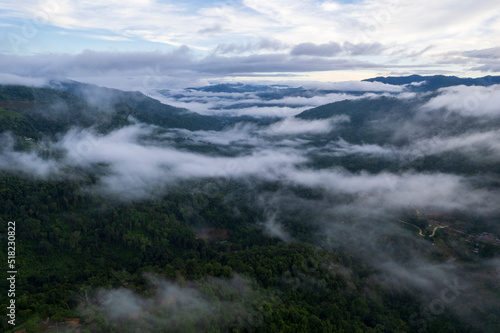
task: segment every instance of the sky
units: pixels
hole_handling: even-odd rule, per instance
[[[109,1],[29,0],[19,2],[0,0],[0,80],[68,78],[123,89],[145,90],[149,87],[184,87],[214,82],[243,81],[341,81],[358,80],[378,76],[418,74],[438,74],[477,77],[500,72],[500,44],[497,39],[500,32],[500,7],[496,0],[463,1],[459,0],[430,1],[384,0],[374,1],[264,0],[182,1],[148,0]]]

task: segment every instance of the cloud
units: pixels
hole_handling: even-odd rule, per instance
[[[352,59],[315,59],[303,58],[295,59],[283,54],[255,54],[243,57],[230,57],[208,56],[199,61],[196,67],[197,70],[204,73],[233,75],[237,74],[241,75],[245,73],[263,73],[286,72],[297,72],[326,71],[357,68],[377,68],[381,66],[379,65],[365,61],[359,61]]]
[[[219,25],[214,25],[214,26],[198,30],[199,33],[202,34],[208,34],[219,33],[223,32],[223,28]]]
[[[328,148],[334,155],[338,155],[340,156],[345,155],[356,154],[360,154],[364,156],[374,156],[378,157],[389,156],[395,156],[395,147],[383,147],[378,145],[372,144],[364,144],[360,145],[354,144],[350,144],[341,138],[336,142],[332,143]]]
[[[164,103],[203,114],[212,115],[223,115],[236,116],[247,115],[257,117],[287,117],[294,116],[308,109],[318,106],[344,100],[351,100],[369,97],[377,97],[374,93],[358,94],[349,94],[348,91],[393,92],[402,92],[405,87],[386,84],[379,82],[342,82],[320,83],[302,82],[288,82],[296,86],[282,87],[285,91],[289,88],[302,90],[295,85],[299,84],[309,91],[297,91],[305,96],[295,96],[295,92],[283,93],[278,89],[268,85],[261,87],[253,85],[253,89],[258,91],[242,92],[218,92],[189,89],[176,89],[152,91],[150,95]],[[324,91],[337,90],[347,92],[329,93]],[[265,99],[258,96],[265,93]],[[406,98],[412,97],[407,95],[400,95]]]
[[[233,109],[229,108],[222,111],[217,112],[217,114],[221,114],[237,116],[243,116],[264,117],[287,117],[294,116],[310,108],[310,106],[297,107],[293,107],[279,106],[281,107],[273,106],[268,107],[264,106],[254,106],[256,107],[237,108]]]
[[[366,160],[395,163],[402,157],[412,160],[425,156],[437,156],[445,163],[447,151],[463,154],[463,160],[487,161],[496,167],[500,153],[500,133],[495,124],[498,86],[486,87],[458,87],[444,88],[437,93],[407,94],[400,87],[388,94],[411,102],[411,107],[403,109],[405,126],[392,125],[374,118],[360,130],[369,139],[371,129],[383,128],[386,134],[380,144],[361,140],[354,144],[338,138],[335,131],[352,125],[347,114],[327,119],[308,121],[282,115],[280,120],[262,119],[233,124],[220,131],[191,131],[179,129],[158,130],[155,126],[137,123],[103,134],[91,129],[73,128],[53,142],[44,143],[50,152],[43,154],[36,151],[14,151],[14,137],[4,133],[0,140],[7,143],[0,152],[0,169],[44,179],[74,177],[72,170],[93,172],[98,178],[96,185],[81,189],[100,195],[127,200],[154,198],[185,182],[210,179],[215,182],[227,180],[238,181],[245,190],[241,194],[248,205],[255,205],[262,214],[257,223],[266,235],[290,242],[304,236],[295,231],[297,223],[304,223],[315,244],[330,250],[343,249],[365,259],[376,273],[369,276],[395,289],[411,293],[428,303],[441,292],[448,282],[459,276],[459,283],[476,292],[471,281],[484,281],[471,275],[460,262],[428,262],[425,258],[442,256],[438,247],[418,236],[418,231],[403,229],[400,225],[404,215],[446,214],[464,219],[453,223],[469,225],[469,217],[494,230],[498,230],[499,195],[495,176],[460,174],[460,165],[456,166],[457,174],[440,171],[438,165],[419,172],[410,168],[420,166],[410,164],[393,172],[392,166],[379,172],[363,171]],[[220,318],[218,310],[228,311],[239,303],[222,300],[208,301],[197,286],[181,287],[170,282],[157,282],[158,292],[149,299],[125,289],[103,290],[83,312],[84,316],[99,313],[112,322],[126,322],[142,331],[152,330],[145,324],[160,325],[165,309],[174,312],[187,321],[203,318]],[[384,91],[389,88],[376,82],[318,84],[308,97],[296,96],[281,96],[264,100],[257,91],[231,93],[219,92],[214,93],[192,89],[173,89],[165,93],[165,98],[209,109],[217,105],[227,107],[237,103],[276,103],[306,105],[322,104],[348,98],[372,97],[375,103],[377,94],[320,94],[320,90],[344,88]],[[442,116],[447,110],[466,118],[465,132]],[[272,106],[248,108],[244,112],[256,114],[281,109]],[[348,155],[356,155],[345,165],[358,171],[343,170],[340,159]],[[477,111],[462,107],[469,98],[477,99]],[[401,130],[408,141],[393,139]],[[398,111],[386,110],[388,119]],[[93,96],[95,105],[99,103],[100,96]],[[261,189],[270,182],[273,189]],[[414,128],[418,135],[409,132],[407,128]],[[286,107],[286,112],[301,109]]]
[[[500,72],[500,61],[497,59],[485,59],[487,60],[483,60],[481,65],[477,66],[471,68],[471,70],[485,72]]]
[[[428,138],[413,139],[410,144],[402,147],[388,144],[382,146],[375,144],[352,144],[340,138],[338,141],[330,143],[324,147],[318,149],[316,153],[326,155],[341,156],[352,155],[356,154],[362,157],[373,157],[392,160],[394,161],[401,160],[411,161],[428,156],[436,155],[445,158],[443,154],[450,152],[460,153],[462,159],[467,159],[471,161],[480,163],[485,162],[491,163],[500,160],[500,131],[494,129],[493,131],[473,132],[455,136],[446,136],[442,134]]]
[[[310,121],[289,117],[263,125],[244,123],[233,125],[222,131],[202,131],[170,130],[163,136],[155,135],[155,127],[138,123],[101,135],[90,129],[71,129],[56,142],[46,143],[49,149],[61,149],[64,153],[61,158],[41,158],[36,152],[14,152],[12,143],[6,145],[2,152],[3,159],[0,167],[5,170],[22,170],[40,177],[61,174],[60,170],[67,168],[92,168],[99,164],[106,172],[99,178],[98,189],[104,193],[122,196],[126,192],[129,200],[152,196],[165,191],[178,181],[208,177],[218,177],[240,179],[255,177],[265,180],[278,179],[304,186],[317,187],[336,193],[348,193],[354,195],[370,195],[374,207],[404,207],[403,201],[425,206],[439,203],[438,197],[442,189],[453,188],[451,192],[442,192],[444,210],[470,206],[463,203],[463,198],[467,197],[461,178],[445,174],[427,175],[417,175],[410,173],[400,176],[383,173],[378,175],[344,173],[338,169],[310,170],[300,167],[314,156],[343,156],[356,154],[362,158],[373,157],[395,160],[403,157],[413,159],[428,155],[439,155],[451,151],[460,152],[472,160],[486,161],[481,154],[489,150],[488,158],[493,161],[500,155],[500,135],[497,130],[470,132],[458,135],[423,136],[402,146],[387,144],[382,146],[371,143],[352,144],[341,139],[318,144],[317,140],[343,126],[348,126],[350,118],[344,114],[332,118]],[[446,106],[448,101],[456,101],[458,95],[474,94],[476,88],[481,88],[481,97],[488,91],[492,97],[499,88],[494,87],[448,87],[426,104],[424,114],[432,114],[432,110]],[[189,138],[188,144],[202,146],[210,144],[215,145],[204,154],[192,152],[189,148],[179,149],[176,138]],[[315,96],[304,101],[314,104],[337,98],[337,94],[323,96]],[[388,183],[402,184],[394,196],[388,192]],[[210,93],[193,91],[193,98],[209,99]],[[485,106],[482,112],[496,112],[495,108],[484,100]],[[285,97],[282,103],[298,103],[297,97]],[[258,100],[256,95],[236,94],[240,97]],[[216,100],[226,98],[233,94],[217,93]],[[310,140],[316,140],[315,147],[303,148]],[[478,192],[469,202],[483,197],[484,192]],[[265,108],[256,108],[251,113],[268,112]],[[453,193],[462,193],[463,197],[454,198]],[[8,143],[13,138],[4,135]],[[416,184],[428,184],[421,189]],[[444,182],[448,186],[434,186]],[[443,96],[445,100],[436,100]],[[412,199],[412,193],[418,196]]]
[[[348,42],[344,42],[342,46],[338,43],[332,42],[325,44],[316,44],[308,42],[309,43],[302,43],[297,45],[291,50],[290,54],[294,56],[306,56],[327,57],[331,57],[341,55],[348,55],[352,56],[365,55],[377,55],[382,53],[387,48],[379,43],[359,43],[355,44]]]
[[[0,148],[0,170],[3,170],[28,176],[34,176],[42,179],[46,179],[52,175],[57,175],[59,168],[56,161],[43,159],[33,151],[29,152],[23,152],[14,150],[15,140],[11,134],[7,132],[5,132],[0,134],[0,142],[2,142],[2,146]]]
[[[120,50],[169,49],[186,45],[197,52],[197,58],[204,58],[215,51],[219,54],[260,53],[264,50],[273,54],[289,55],[290,46],[296,45],[290,52],[298,57],[313,56],[321,58],[343,55],[354,57],[369,55],[378,55],[376,68],[386,73],[400,68],[418,55],[417,69],[438,71],[449,70],[444,66],[434,67],[436,55],[464,52],[465,59],[488,60],[473,67],[468,64],[457,66],[456,73],[473,70],[487,70],[498,71],[498,63],[494,58],[497,46],[494,42],[500,26],[494,0],[486,0],[474,5],[454,0],[435,2],[429,0],[411,3],[389,0],[374,2],[352,2],[276,1],[269,3],[259,0],[247,0],[241,3],[184,2],[180,5],[158,1],[130,1],[124,4],[114,0],[103,4],[95,0],[76,3],[56,1],[44,3],[29,0],[20,4],[6,2],[2,4],[6,28],[2,52],[12,54],[30,54],[55,52],[43,42],[57,40],[61,50],[70,49],[80,53],[79,45],[101,51],[110,49],[108,44],[97,40],[89,42],[89,36],[106,38],[113,49]],[[7,37],[15,34],[24,40],[17,53]],[[26,26],[36,29],[33,36],[25,36]],[[358,70],[363,68],[351,61],[351,67],[344,70]],[[325,64],[321,71],[336,70]],[[432,45],[434,52],[420,53]],[[477,38],[477,31],[481,31],[481,38]],[[40,22],[40,17],[47,18]]]
[[[432,99],[422,107],[426,110],[437,110],[444,108],[450,111],[456,112],[463,116],[474,117],[481,118],[479,117],[496,118],[500,117],[500,111],[498,107],[500,100],[500,85],[493,85],[488,87],[476,86],[456,86],[439,89],[440,94]]]
[[[348,54],[353,56],[362,55],[378,55],[382,53],[387,47],[377,42],[373,43],[361,43],[355,44],[348,42],[344,42],[343,46],[343,50]]]
[[[264,50],[269,51],[277,51],[282,50],[288,48],[287,45],[277,40],[268,38],[260,38],[258,39],[249,41],[245,43],[239,43],[235,42],[231,43],[224,43],[217,45],[214,52],[218,54],[243,53],[246,52],[256,52]]]
[[[289,180],[303,192],[301,185],[313,189],[315,199],[297,194],[300,190],[288,191],[286,188],[267,196],[261,193],[263,209],[269,209],[278,212],[272,218],[283,223],[306,219],[308,230],[317,230],[315,240],[321,247],[331,251],[345,251],[363,259],[374,272],[369,278],[382,283],[393,291],[407,293],[422,301],[422,307],[426,307],[443,293],[444,289],[453,285],[460,287],[460,298],[453,304],[447,303],[445,307],[452,312],[464,315],[459,306],[466,305],[470,308],[478,307],[483,303],[479,300],[488,293],[486,289],[476,283],[480,280],[494,278],[491,272],[482,271],[482,263],[474,264],[474,269],[456,260],[428,260],[429,256],[437,258],[442,256],[442,250],[422,237],[418,236],[418,231],[402,228],[400,220],[402,215],[419,216],[425,218],[425,214],[438,212],[442,214],[461,205],[462,212],[499,212],[494,206],[499,194],[494,191],[486,191],[479,196],[487,200],[482,207],[479,198],[468,204],[467,200],[482,192],[467,185],[467,179],[457,176],[438,173],[420,174],[413,172],[399,174],[383,173],[376,174],[364,173],[352,173],[339,169],[326,169],[313,173],[309,170],[298,170],[297,175],[292,176],[293,172],[287,172]],[[473,319],[473,315],[468,314],[463,320]],[[470,272],[481,270],[476,276]],[[434,197],[427,195],[437,190]],[[496,198],[487,198],[492,194]],[[456,200],[461,197],[460,203]]]
[[[227,128],[222,131],[195,131],[197,132],[181,131],[185,136],[201,141],[223,146],[238,145],[242,145],[246,146],[250,145],[255,146],[263,142],[255,134],[257,130],[256,125],[242,122],[243,123],[238,123],[231,127]]]
[[[0,63],[10,63],[19,66],[14,74],[29,76],[37,74],[41,77],[50,78],[65,76],[80,75],[89,75],[106,72],[121,71],[128,73],[135,71],[143,71],[144,75],[147,75],[146,69],[150,67],[153,71],[156,66],[161,66],[166,69],[178,66],[185,66],[191,63],[188,47],[183,46],[169,53],[158,52],[128,52],[124,53],[116,52],[97,52],[90,50],[85,50],[77,55],[63,54],[45,54],[20,57],[4,55],[0,55]]]
[[[378,214],[403,210],[413,206],[420,207],[419,210],[450,212],[455,210],[463,212],[475,212],[479,214],[491,214],[497,212],[499,208],[493,203],[500,198],[496,191],[484,189],[474,189],[465,179],[460,176],[442,173],[421,173],[407,172],[400,174],[393,174],[385,172],[374,174],[365,172],[351,173],[341,169],[324,169],[315,171],[311,170],[288,169],[285,179],[290,183],[314,188],[320,188],[332,194],[353,196],[353,201],[346,200],[344,204],[337,204],[336,210],[351,216],[362,216],[366,214],[374,216]]]
[[[302,43],[297,45],[292,49],[290,54],[294,56],[310,56],[327,57],[331,57],[336,55],[340,53],[342,49],[338,43],[332,42],[325,44],[321,44],[317,45],[313,43]]]
[[[396,93],[404,91],[404,86],[386,84],[381,82],[357,81],[342,81],[338,82],[324,82],[304,83],[304,87],[309,88],[323,89],[327,90],[352,91],[384,92],[394,92]]]
[[[419,174],[407,173],[399,176],[386,173],[378,174],[354,174],[336,169],[315,171],[297,169],[306,160],[302,155],[303,151],[284,147],[278,148],[272,144],[267,144],[265,138],[252,136],[258,133],[269,135],[321,134],[332,130],[335,124],[349,120],[339,115],[338,119],[314,121],[310,122],[289,118],[258,131],[253,127],[237,127],[220,133],[196,132],[189,136],[215,143],[226,141],[227,145],[253,146],[252,151],[235,157],[209,156],[178,150],[162,139],[148,140],[141,139],[152,135],[154,128],[138,124],[126,127],[101,137],[88,130],[71,130],[50,148],[59,147],[68,153],[62,161],[43,160],[33,152],[25,153],[4,149],[1,168],[31,174],[41,177],[59,174],[59,170],[65,167],[91,168],[95,165],[105,165],[107,172],[101,176],[98,187],[100,191],[117,196],[125,196],[129,199],[147,197],[167,190],[169,186],[180,180],[209,177],[218,177],[242,179],[249,177],[256,177],[264,180],[276,179],[313,188],[322,188],[332,193],[341,193],[360,196],[354,210],[358,205],[376,211],[384,207],[400,209],[409,205],[445,210],[483,209],[488,212],[495,211],[496,206],[491,204],[496,195],[486,190],[473,190],[458,176],[443,174]],[[474,142],[485,143],[498,133],[494,132],[489,134],[472,136],[466,141],[462,138],[437,145],[427,153],[438,153],[446,149],[474,146]],[[376,154],[390,154],[389,150],[372,145],[350,146],[340,141],[336,151],[367,155]]]
[[[209,156],[178,150],[165,143],[157,142],[141,142],[140,137],[146,137],[152,134],[154,128],[142,125],[132,125],[112,132],[105,136],[100,136],[88,130],[72,129],[55,145],[67,151],[66,163],[71,166],[89,168],[96,164],[106,164],[108,171],[100,180],[100,188],[103,192],[120,196],[125,195],[129,199],[146,197],[166,191],[168,186],[180,180],[187,179],[210,177],[239,178],[252,176],[271,177],[280,169],[295,164],[304,162],[304,158],[296,154],[289,154],[285,151],[276,152],[268,149],[257,149],[250,153],[235,157]]]
[[[463,66],[469,66],[468,70],[484,72],[498,72],[500,69],[500,47],[494,46],[495,47],[463,51],[446,52],[441,58],[440,62],[444,64],[447,63],[451,63]]]
[[[471,58],[490,59],[494,59],[498,60],[500,57],[500,47],[494,47],[492,48],[475,50],[465,51],[461,52],[461,55],[465,57]]]
[[[263,100],[254,93],[219,93],[196,91],[189,90],[178,90],[174,92],[153,92],[152,96],[164,103],[174,106],[187,109],[191,111],[206,115],[229,116],[242,116],[246,115],[256,117],[284,117],[293,116],[311,107],[316,106],[319,101],[314,98],[302,98],[293,103],[286,98],[277,97],[277,99]]]
[[[334,126],[337,124],[345,123],[350,121],[349,117],[344,115],[340,115],[324,120],[317,120],[307,121],[295,118],[287,118],[271,125],[263,132],[269,135],[287,135],[310,134],[325,134],[333,130]]]
[[[25,56],[0,55],[0,64],[4,64],[3,69],[4,74],[28,77],[41,77],[49,79],[61,79],[70,78],[86,82],[99,83],[123,89],[148,90],[155,88],[164,88],[171,84],[180,85],[174,81],[187,82],[188,87],[198,83],[197,81],[212,78],[220,79],[229,76],[268,75],[323,71],[352,69],[357,68],[383,68],[387,66],[365,61],[360,61],[353,59],[334,59],[324,58],[316,59],[304,57],[292,57],[283,53],[253,54],[241,56],[222,56],[214,53],[201,57],[188,47],[184,45],[170,52],[122,52],[86,50],[78,54],[41,54]]]
[[[0,84],[11,85],[20,85],[37,87],[41,87],[47,85],[48,81],[47,79],[43,78],[25,77],[12,74],[2,73],[0,73]]]
[[[277,221],[277,213],[267,213],[268,216],[265,222],[260,223],[264,229],[264,234],[270,237],[274,237],[278,238],[284,242],[289,243],[294,239],[290,235],[285,229],[283,225]]]
[[[500,130],[482,132],[468,133],[452,137],[436,137],[420,140],[412,144],[409,149],[412,151],[418,151],[426,155],[438,155],[444,153],[444,152],[457,151],[462,153],[469,158],[475,161],[496,161],[500,160]]]
[[[257,301],[262,298],[258,293],[252,290],[251,283],[243,277],[236,275],[230,279],[226,280],[211,278],[204,282],[189,282],[182,286],[174,282],[163,280],[154,276],[146,275],[151,287],[157,290],[148,298],[126,288],[113,289],[102,289],[97,292],[96,296],[79,305],[78,310],[83,317],[92,321],[98,318],[112,325],[120,325],[124,332],[173,330],[174,331],[190,331],[196,329],[207,330],[231,325],[249,329],[263,324],[263,317],[256,312]]]

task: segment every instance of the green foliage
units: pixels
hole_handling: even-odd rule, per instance
[[[354,257],[340,250],[330,252],[308,244],[317,230],[309,223],[309,216],[298,208],[283,213],[284,223],[297,242],[290,245],[265,236],[257,222],[265,221],[265,213],[249,203],[245,185],[232,181],[224,182],[210,195],[198,190],[211,180],[183,184],[156,201],[116,202],[80,190],[96,183],[99,175],[96,171],[70,181],[52,179],[41,181],[0,173],[0,235],[4,238],[7,221],[16,219],[16,243],[18,275],[16,295],[19,329],[35,332],[46,331],[50,323],[62,323],[68,318],[80,317],[86,332],[155,331],[159,326],[170,331],[245,332],[414,332],[419,330],[408,321],[411,315],[419,312],[419,302],[410,294],[391,292],[373,279],[371,269]],[[209,130],[222,128],[224,121],[195,114],[163,104],[144,95],[68,84],[64,92],[46,88],[0,86],[0,133],[7,130],[14,134],[17,149],[34,149],[22,140],[26,137],[38,140],[45,136],[54,137],[74,126],[87,127],[95,124],[98,131],[105,133],[130,124],[130,115],[142,122],[168,127]],[[101,290],[128,290],[151,302],[156,294],[146,277],[152,274],[179,287],[193,287],[219,316],[207,317],[202,320],[182,311],[168,311],[160,306],[142,316],[163,319],[152,324],[139,318],[113,319],[102,312],[93,300]],[[339,102],[304,112],[299,117],[306,119],[326,118],[343,114],[350,115],[350,123],[324,139],[337,140],[339,136],[355,144],[389,142],[393,133],[373,121],[379,118],[400,125],[412,115],[413,102],[387,97]],[[314,167],[341,165],[351,171],[399,170],[397,162],[351,156],[316,157]],[[431,169],[456,170],[460,156],[450,156],[441,161],[423,156],[408,166],[419,171]],[[475,331],[469,328],[464,329],[456,318],[446,311],[429,324],[429,332]],[[321,191],[296,186],[289,189],[296,197],[311,200],[324,199]],[[100,106],[86,101],[82,96],[99,92],[110,96],[108,105]],[[403,237],[387,236],[381,247],[401,244],[412,247],[417,245]],[[277,191],[279,183],[256,184],[262,193]],[[250,287],[227,287],[237,276],[249,282]],[[193,150],[212,152],[218,148],[208,145],[193,145]],[[200,230],[217,229],[218,236],[199,237]],[[482,255],[491,256],[499,249],[485,244]],[[460,172],[472,172],[477,165],[460,163]],[[493,313],[487,317],[493,324],[499,321]],[[0,251],[0,257],[4,263],[6,256],[4,246]],[[4,309],[7,301],[3,293],[0,304]],[[0,289],[6,290],[6,280],[0,280]],[[3,321],[0,330],[12,329]],[[422,219],[414,224],[424,228]]]
[[[233,202],[241,213],[237,217],[231,216],[232,207],[220,196],[205,197],[201,194],[172,193],[161,200],[150,202],[115,203],[78,191],[85,183],[51,181],[41,182],[4,174],[0,175],[0,191],[4,204],[0,211],[1,231],[5,232],[6,221],[16,216],[18,263],[19,274],[17,282],[18,322],[33,332],[43,329],[40,318],[50,318],[52,322],[62,322],[67,318],[80,316],[90,332],[120,332],[124,326],[130,331],[139,324],[132,319],[120,324],[84,304],[100,289],[128,288],[150,298],[144,274],[154,273],[181,286],[191,281],[200,281],[199,290],[215,308],[227,309],[220,302],[233,302],[235,310],[241,306],[241,313],[253,313],[254,319],[241,320],[236,317],[227,321],[208,321],[191,325],[189,319],[185,324],[172,329],[179,332],[196,331],[199,324],[213,332],[222,330],[270,332],[284,331],[314,332],[410,332],[416,329],[408,324],[408,317],[419,308],[417,302],[406,295],[394,295],[365,277],[371,273],[360,261],[342,252],[330,253],[306,244],[286,244],[264,237],[259,228],[250,228],[259,214],[240,202]],[[228,229],[228,243],[221,244],[218,240],[197,240],[189,224],[191,217],[184,212],[197,201],[200,215],[208,226]],[[254,296],[242,297],[230,290],[224,295],[218,295],[225,289],[213,283],[203,284],[212,277],[228,279],[236,274],[254,282],[251,288],[257,292]],[[445,323],[459,329],[452,316]],[[379,296],[375,299],[366,296],[367,289]],[[160,311],[155,316],[172,316]],[[1,281],[0,286],[5,291],[5,282]],[[2,330],[9,329],[3,323]]]
[[[190,112],[186,110],[163,104],[138,92],[127,92],[88,85],[74,84],[67,84],[66,91],[62,91],[49,88],[32,88],[20,86],[0,85],[0,132],[9,131],[20,137],[27,137],[39,139],[45,136],[54,138],[58,134],[63,133],[75,126],[85,128],[93,126],[98,132],[107,133],[115,129],[131,124],[130,116],[144,123],[157,125],[166,128],[185,128],[191,130],[221,130],[225,123],[220,119]],[[85,98],[94,95],[99,96],[109,94],[107,105],[95,105]]]

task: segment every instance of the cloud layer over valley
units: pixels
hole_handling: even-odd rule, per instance
[[[17,219],[22,269],[16,302],[19,330],[36,331],[66,328],[88,331],[259,331],[500,332],[500,75],[500,7],[497,0],[418,0],[236,0],[18,1],[0,0],[0,223]],[[0,236],[9,236],[9,259],[14,261],[10,231],[2,230]]]
[[[101,131],[98,124],[90,127],[76,126],[52,136],[41,137],[27,141],[10,132],[1,135],[0,170],[46,180],[70,179],[79,181],[88,173],[97,178],[94,184],[82,182],[81,192],[111,198],[121,203],[157,199],[183,188],[207,198],[224,191],[230,204],[233,196],[243,196],[245,201],[263,214],[253,222],[265,236],[289,242],[303,241],[306,233],[309,242],[329,250],[346,250],[367,260],[376,273],[371,277],[394,289],[406,291],[428,303],[449,283],[457,283],[465,289],[463,301],[474,305],[478,297],[489,297],[487,290],[472,282],[478,277],[468,271],[466,264],[441,259],[445,254],[421,234],[423,226],[409,226],[410,221],[432,221],[447,218],[441,227],[468,235],[478,229],[493,233],[499,233],[500,203],[498,164],[500,157],[499,113],[496,107],[500,86],[480,87],[453,86],[434,92],[410,93],[400,86],[400,92],[358,92],[354,94],[304,89],[294,90],[289,87],[255,88],[239,85],[213,86],[160,94],[184,105],[209,108],[224,105],[234,112],[222,130],[193,130],[164,127],[139,121],[130,115],[124,118],[126,122],[115,128]],[[150,302],[126,290],[103,291],[95,305],[112,319],[140,315],[139,307],[154,312]],[[268,108],[295,110],[320,104],[326,104],[294,117],[298,112],[282,114],[267,112]],[[178,290],[167,284],[165,288],[176,295],[186,292],[193,297],[188,305],[203,303],[195,290]],[[124,299],[132,299],[128,313],[111,313],[114,303]],[[237,103],[254,104],[255,112],[238,113]],[[479,264],[470,264],[482,278],[489,279],[492,275]],[[244,187],[244,194],[233,193],[230,183]],[[296,232],[297,225],[303,225],[307,233]],[[221,88],[246,91],[209,91]],[[51,107],[42,116],[50,119]],[[112,117],[114,111],[107,110],[106,117]],[[467,314],[472,322],[477,317]],[[439,258],[428,262],[427,257]],[[281,106],[267,106],[278,102]],[[99,105],[94,99],[90,105]]]

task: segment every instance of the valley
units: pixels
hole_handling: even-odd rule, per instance
[[[421,77],[431,83],[446,82],[437,90],[424,90],[424,86],[396,85],[387,91],[340,91],[281,86],[227,84],[173,91],[164,88],[146,95],[69,81],[51,82],[48,87],[0,86],[0,191],[2,198],[1,221],[16,220],[19,229],[17,237],[19,275],[17,283],[18,329],[28,332],[48,332],[62,328],[77,332],[113,332],[124,326],[127,331],[162,329],[177,331],[315,331],[420,332],[424,326],[430,331],[495,332],[498,327],[498,259],[500,254],[499,167],[499,113],[485,98],[479,114],[446,102],[461,88],[474,96],[476,89],[488,89],[492,101],[498,93],[495,78],[485,80],[491,86],[449,86],[447,82],[461,80]],[[454,301],[433,312],[432,307],[447,284],[457,279],[466,290]],[[422,317],[422,305],[433,315]],[[205,109],[204,115],[189,109]]]

